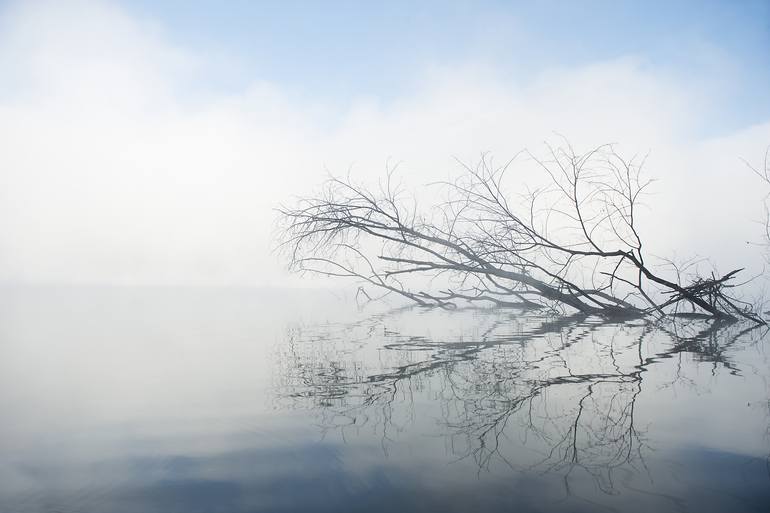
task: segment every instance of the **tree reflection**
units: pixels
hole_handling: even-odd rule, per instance
[[[420,321],[418,330],[396,327],[404,311],[381,314],[353,324],[291,329],[278,350],[276,385],[279,407],[312,409],[322,433],[337,432],[344,438],[367,429],[378,436],[384,451],[431,406],[438,411],[426,415],[435,421],[432,432],[442,437],[452,461],[472,460],[479,472],[503,466],[518,470],[561,473],[566,491],[570,493],[570,478],[578,469],[586,473],[604,493],[613,493],[619,467],[645,473],[646,427],[637,421],[637,404],[648,368],[666,359],[679,358],[671,381],[656,385],[666,387],[688,382],[682,370],[682,356],[713,363],[713,373],[719,366],[734,374],[741,371],[730,359],[728,350],[734,345],[754,341],[761,333],[752,326],[689,320],[659,322],[609,323],[583,315],[560,318],[519,316],[513,311],[468,310],[463,313],[474,327],[462,333],[443,336],[413,334],[442,324],[447,318],[432,319],[406,310]]]

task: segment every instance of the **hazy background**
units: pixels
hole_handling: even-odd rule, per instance
[[[770,139],[770,8],[769,2],[422,2],[364,6],[354,2],[188,2],[32,1],[0,2],[0,283],[278,285],[299,283],[284,272],[282,261],[270,252],[275,205],[311,191],[329,171],[371,178],[382,172],[388,158],[399,160],[410,183],[424,183],[457,171],[453,156],[471,162],[483,151],[492,151],[501,161],[526,146],[537,151],[541,142],[561,132],[580,148],[616,141],[627,154],[650,151],[647,172],[658,179],[641,227],[652,252],[682,257],[710,255],[721,270],[747,266],[761,272],[761,250],[746,243],[761,240],[762,199],[769,191],[739,159],[760,163]]]

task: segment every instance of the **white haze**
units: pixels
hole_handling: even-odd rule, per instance
[[[216,92],[195,84],[222,66],[218,58],[174,47],[155,23],[135,19],[110,3],[20,3],[3,11],[0,28],[0,282],[22,283],[238,285],[276,286],[301,283],[285,273],[281,260],[270,252],[275,206],[312,191],[330,171],[371,179],[381,173],[389,158],[403,162],[400,169],[410,184],[426,183],[457,171],[453,156],[471,162],[487,150],[503,161],[525,146],[537,152],[542,141],[563,133],[579,148],[615,141],[626,154],[651,152],[646,170],[657,179],[641,227],[651,252],[683,258],[694,255],[708,256],[722,270],[748,266],[748,272],[762,271],[761,249],[746,243],[761,240],[762,199],[768,191],[740,161],[740,157],[759,162],[770,139],[770,121],[713,139],[700,138],[703,108],[712,100],[708,87],[697,88],[657,72],[633,56],[576,68],[550,70],[525,79],[497,72],[493,63],[437,63],[409,80],[417,85],[396,99],[353,98],[339,106],[297,97],[275,84],[257,81],[237,92]]]

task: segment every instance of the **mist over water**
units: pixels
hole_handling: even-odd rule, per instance
[[[321,292],[199,288],[4,287],[0,300],[0,405],[4,419],[0,432],[0,511],[162,512],[351,511],[614,511],[762,511],[770,500],[770,412],[765,331],[738,324],[720,327],[707,323],[607,323],[591,317],[551,317],[505,309],[470,308],[451,311],[370,303],[358,309],[353,298]]]

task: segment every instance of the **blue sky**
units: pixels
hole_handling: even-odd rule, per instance
[[[424,67],[483,61],[513,82],[524,81],[542,70],[557,67],[572,67],[629,56],[639,59],[643,66],[676,80],[689,81],[694,89],[711,88],[710,120],[721,127],[703,128],[708,133],[764,120],[770,112],[770,3],[766,0],[719,1],[517,1],[393,2],[249,1],[172,0],[125,2],[126,10],[157,22],[170,40],[177,44],[237,61],[195,84],[200,88],[238,88],[253,79],[275,82],[304,97],[343,102],[358,95],[373,95],[386,101],[409,90]]]

